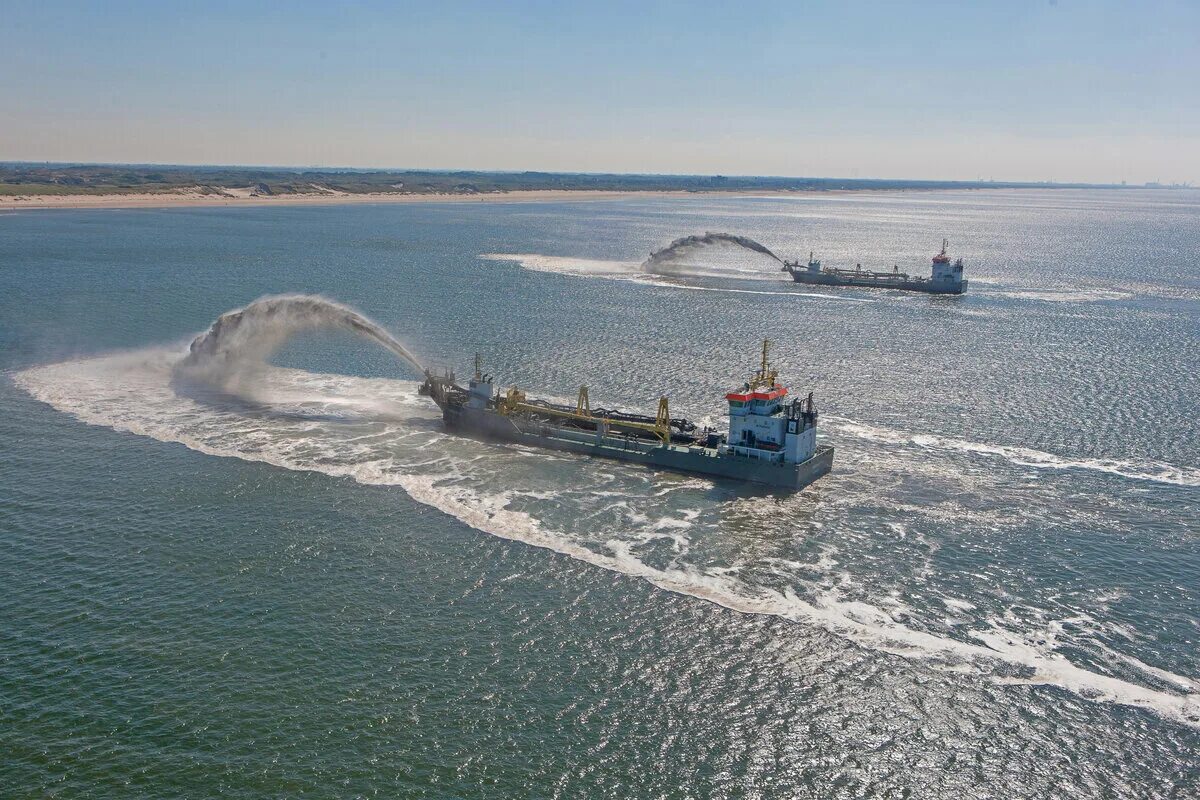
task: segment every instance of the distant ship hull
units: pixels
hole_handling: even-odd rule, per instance
[[[948,252],[948,241],[944,239],[941,251],[932,258],[932,269],[930,277],[914,277],[900,271],[898,266],[891,272],[864,270],[860,263],[854,270],[823,267],[810,251],[808,263],[803,265],[798,261],[784,261],[782,269],[790,274],[795,282],[811,285],[892,289],[927,293],[960,295],[966,292],[969,283],[963,279],[964,266],[961,258],[952,262]]]
[[[805,269],[789,270],[794,281],[803,284],[842,287],[884,288],[938,294],[962,294],[966,292],[968,281],[939,283],[927,278],[911,278],[903,274],[896,276],[886,273],[858,273],[847,271],[812,271]]]
[[[447,405],[442,412],[447,429],[471,436],[643,464],[656,468],[757,483],[792,491],[802,489],[832,470],[834,447],[819,446],[812,457],[801,463],[776,462],[719,454],[718,449],[674,444],[667,445],[642,439],[555,425],[531,419],[504,415],[489,409],[477,409],[460,405]]]

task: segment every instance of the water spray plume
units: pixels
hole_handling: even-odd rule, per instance
[[[183,363],[184,367],[225,369],[264,362],[288,340],[299,333],[314,330],[345,330],[381,345],[410,366],[419,374],[424,374],[426,370],[417,357],[382,327],[350,307],[314,295],[281,295],[260,298],[247,306],[221,315],[206,332],[194,340]]]
[[[768,248],[757,241],[738,235],[725,233],[707,232],[703,236],[693,235],[677,239],[663,249],[653,252],[644,265],[651,270],[656,266],[672,261],[695,249],[722,243],[733,245],[766,255],[781,263],[781,259]]]

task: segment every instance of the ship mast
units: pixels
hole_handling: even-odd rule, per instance
[[[764,339],[762,346],[761,361],[760,368],[753,377],[750,383],[752,388],[756,388],[764,386],[769,388],[775,385],[777,375],[777,371],[771,368],[769,362],[769,353],[770,339]]]

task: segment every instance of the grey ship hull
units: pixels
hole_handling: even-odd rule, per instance
[[[968,282],[939,284],[927,278],[916,278],[898,279],[890,277],[877,277],[869,275],[838,274],[823,271],[815,272],[808,270],[789,270],[795,282],[813,285],[896,289],[934,294],[965,294]]]
[[[666,446],[638,439],[550,425],[525,418],[506,416],[487,409],[475,409],[459,405],[446,405],[442,413],[448,429],[468,435],[593,456],[633,462],[670,470],[754,482],[793,491],[801,489],[831,471],[835,448],[820,445],[811,459],[798,464],[774,462],[718,453],[715,449],[677,445]]]

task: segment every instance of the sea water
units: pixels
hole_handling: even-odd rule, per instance
[[[0,788],[17,796],[268,795],[477,797],[1186,796],[1200,781],[1200,444],[1200,196],[1187,192],[1045,190],[623,200],[599,202],[17,212],[0,216]],[[764,336],[793,395],[816,391],[822,441],[837,447],[834,473],[797,495],[449,436],[405,361],[346,332],[303,331],[247,381],[207,391],[177,374],[190,342],[221,314],[268,294],[320,294],[366,313],[426,362],[468,371],[477,352],[498,383],[566,399],[587,383],[595,405],[649,408],[666,393],[674,415],[719,424],[724,392],[746,380]],[[736,245],[693,249],[669,270],[646,268],[648,253],[707,230],[746,236],[782,257],[923,274],[946,236],[972,287],[964,297],[798,287],[772,258]]]

